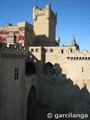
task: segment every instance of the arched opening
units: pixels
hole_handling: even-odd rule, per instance
[[[35,113],[36,105],[36,89],[34,85],[33,84],[29,92],[27,100],[27,120],[34,120]]]
[[[54,70],[54,65],[49,62],[45,64],[43,69],[43,73],[47,75],[48,74],[53,74]]]
[[[33,74],[33,76],[36,72],[36,69],[34,64],[33,63],[29,61],[29,62],[26,63],[26,68],[25,73],[27,76]]]

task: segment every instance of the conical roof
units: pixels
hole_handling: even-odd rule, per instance
[[[77,44],[75,39],[74,34],[72,38],[71,46],[73,46]]]

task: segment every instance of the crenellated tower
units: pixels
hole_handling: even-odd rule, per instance
[[[34,27],[34,31],[36,35],[42,35],[46,36],[49,42],[49,44],[52,46],[57,44],[55,43],[59,42],[59,38],[57,42],[56,38],[56,31],[57,17],[57,13],[54,13],[51,9],[51,5],[47,4],[46,7],[47,8],[40,9],[37,7],[33,7],[33,13]]]

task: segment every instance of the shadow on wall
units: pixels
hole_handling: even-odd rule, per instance
[[[47,118],[47,113],[58,114],[66,114],[70,113],[75,114],[84,114],[83,116],[79,116],[75,118],[68,118],[68,120],[75,120],[75,119],[79,120],[83,119],[85,120],[85,117],[86,114],[90,116],[90,93],[88,92],[86,84],[81,85],[83,86],[81,90],[77,85],[74,85],[71,79],[67,79],[65,75],[62,74],[62,70],[58,64],[56,63],[54,67],[50,62],[49,62],[44,65],[43,72],[38,80],[38,85],[39,99],[31,105],[32,107],[29,107],[30,111],[28,112],[29,117],[30,118],[26,120],[47,120],[50,118]],[[54,116],[49,120],[55,120],[55,116]],[[64,120],[67,118],[61,118],[60,119]],[[90,118],[86,119],[86,120],[90,120]],[[31,102],[29,103],[31,104]]]
[[[36,99],[37,95],[37,91],[34,85],[33,84],[29,92],[27,100],[27,120],[33,120],[33,118],[36,106],[36,102],[37,98]]]
[[[46,51],[42,46],[42,55],[41,53],[42,58],[41,63],[43,64],[38,64],[43,66],[43,71],[39,74],[38,83],[38,99],[35,97],[37,93],[34,91],[36,91],[34,87],[32,87],[29,97],[27,101],[28,111],[27,109],[28,113],[27,116],[27,120],[48,120],[50,119],[47,117],[47,113],[52,113],[53,115],[53,116],[50,120],[52,120],[59,119],[59,118],[55,118],[54,114],[66,114],[70,113],[75,114],[81,114],[78,116],[75,117],[77,118],[70,118],[69,116],[68,120],[82,120],[80,119],[86,120],[90,120],[90,94],[85,83],[82,84],[82,80],[81,83],[81,87],[78,86],[74,84],[72,80],[67,78],[65,74],[64,76],[62,73],[62,69],[58,63],[53,64],[49,62],[47,63],[45,63]],[[89,117],[85,119],[85,117],[86,113]],[[66,120],[67,118],[63,117],[65,118],[60,118],[62,120]],[[83,114],[82,116],[80,115]]]
[[[37,36],[36,37],[35,42],[35,46],[49,46],[49,38],[45,35],[39,35]]]
[[[55,64],[53,65],[52,63],[48,62],[46,63],[45,64],[43,68],[43,73],[46,75],[53,75],[54,74],[58,76],[58,75],[61,76],[62,72],[62,70],[59,65],[60,64]]]

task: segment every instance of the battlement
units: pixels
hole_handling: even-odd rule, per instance
[[[28,56],[28,53],[25,47],[21,46],[15,45],[10,44],[8,48],[7,45],[4,43],[0,43],[0,57],[3,58],[12,58],[25,57],[27,54]]]
[[[72,53],[69,51],[68,50],[66,55],[68,60],[90,60],[90,52],[87,51],[89,50],[85,50],[81,51],[77,50]]]
[[[73,52],[72,52],[69,50],[67,50],[67,54],[70,55],[90,55],[90,52],[88,50],[84,50],[80,51],[81,50],[76,50]]]
[[[33,81],[37,79],[37,75],[35,74],[30,74],[32,75],[25,76],[25,80],[29,81]]]
[[[79,51],[81,50],[76,50],[76,47],[74,46],[75,47],[65,46],[60,47],[56,46],[52,47],[48,46],[50,47],[44,46],[43,49],[40,49],[43,47],[39,46],[32,46],[34,47],[30,47],[29,50],[31,53],[37,53],[41,52],[41,50],[45,50],[45,52],[49,54],[50,53],[54,53],[52,54],[56,53],[61,54],[67,56],[85,56],[90,57],[90,52],[87,50]]]
[[[33,29],[33,25],[32,25],[29,23],[25,21],[20,21],[22,22],[18,22],[16,26],[15,26],[10,23],[6,23],[6,25],[4,26],[0,26],[0,30],[3,30],[1,29],[9,31],[8,30],[14,31],[12,30],[15,29],[16,29],[20,27],[21,29],[21,27],[25,27],[28,28]],[[3,31],[0,31],[1,32],[3,33]]]
[[[37,6],[33,7],[33,20],[36,21],[37,19],[37,17],[42,16],[44,16],[48,19],[52,18],[55,22],[56,25],[57,15],[57,13],[53,12],[51,9],[51,5],[47,4],[46,7],[46,8],[39,9]]]

